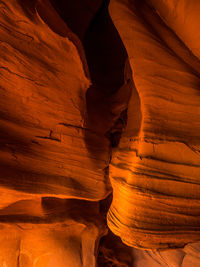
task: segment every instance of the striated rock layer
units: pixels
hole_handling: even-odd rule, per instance
[[[199,265],[200,215],[200,137],[200,96],[199,92],[200,76],[198,17],[200,6],[197,1],[183,0],[179,1],[155,0],[146,1],[134,0],[76,0],[72,1],[56,0],[0,0],[0,190],[0,266],[7,267],[19,266],[26,267],[76,267],[113,266],[128,267],[179,266],[187,267]],[[108,226],[113,233],[108,230],[106,223],[106,214]],[[180,249],[167,250],[176,247]]]
[[[85,127],[86,114],[86,92],[90,84],[87,66],[82,64],[83,50],[77,38],[60,18],[48,1],[39,1],[36,11],[30,19],[17,0],[1,1],[0,32],[0,70],[1,74],[0,89],[1,93],[0,104],[1,113],[0,118],[0,158],[0,186],[1,197],[4,193],[8,196],[1,201],[1,206],[15,200],[41,195],[94,200],[98,200],[106,197],[110,191],[109,184],[106,179],[105,169],[109,161],[109,141],[104,137],[99,137],[96,132]],[[85,132],[94,141],[85,143]],[[90,146],[97,153],[93,156],[87,151]]]
[[[98,79],[91,81],[90,75],[83,46],[80,40],[61,18],[48,0],[34,1],[10,0],[12,1],[0,1],[0,96],[0,234],[1,238],[0,257],[0,265],[9,267],[18,266],[57,267],[70,266],[96,266],[99,240],[107,231],[105,221],[105,205],[101,203],[112,191],[108,177],[108,167],[111,155],[111,143],[109,139],[110,135],[119,137],[123,124],[119,121],[115,126],[116,121],[127,107],[127,103],[130,96],[130,85],[123,85],[123,66],[126,55],[124,47],[119,45],[120,41],[116,29],[113,35],[113,40],[117,40],[116,51],[123,50],[120,60],[112,61],[106,70],[107,74],[112,73],[111,85],[113,89],[108,92],[101,91],[104,86],[109,89],[110,81],[105,79],[104,84],[99,84]],[[106,34],[112,33],[114,26],[108,16],[106,5],[99,15],[101,21],[102,14],[106,13],[109,26]],[[102,68],[107,65],[100,57],[97,68],[92,74],[100,78]],[[119,75],[119,79],[115,82],[115,73],[112,69],[116,61],[120,63],[116,71]],[[85,41],[88,52],[93,43],[89,35]],[[83,23],[83,28],[78,34],[87,30],[88,25]],[[105,45],[105,51],[110,49],[111,45],[108,41]],[[86,113],[89,111],[95,115],[91,117]],[[95,93],[88,94],[88,88]],[[72,23],[73,30],[77,27]],[[99,103],[96,107],[92,102]],[[101,34],[103,39],[104,29]]]
[[[163,5],[158,1],[151,1],[155,6],[155,10],[142,1],[112,0],[109,9],[113,21],[127,50],[132,72],[133,87],[132,94],[128,109],[128,119],[126,128],[123,134],[118,147],[113,153],[110,168],[110,177],[113,190],[113,201],[108,214],[108,225],[113,232],[121,237],[124,242],[131,246],[148,249],[180,247],[189,242],[200,240],[200,142],[199,136],[200,128],[200,96],[199,92],[200,76],[200,64],[198,60],[188,49],[179,38],[179,31],[175,32],[171,31],[158,15],[156,10],[158,4],[160,9]],[[170,18],[169,24],[173,25],[173,29],[180,28],[179,17],[187,15],[176,9],[175,19]],[[192,12],[187,14],[188,21],[196,20]],[[191,41],[190,36],[185,35],[183,40],[186,45]],[[169,18],[165,16],[166,24]],[[194,44],[198,47],[198,41]],[[185,3],[190,1],[180,1]]]

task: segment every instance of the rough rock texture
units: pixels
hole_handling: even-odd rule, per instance
[[[11,200],[19,194],[19,198],[26,198],[25,194],[32,195],[44,195],[75,198],[93,199],[97,200],[105,197],[109,193],[108,183],[105,179],[105,168],[108,164],[109,156],[109,145],[106,138],[98,138],[96,133],[86,128],[85,121],[86,100],[85,95],[90,83],[85,73],[78,49],[73,42],[73,35],[67,27],[63,28],[58,18],[54,20],[57,28],[62,30],[69,38],[60,36],[50,28],[40,17],[47,19],[51,11],[43,10],[44,5],[39,5],[38,11],[32,21],[26,17],[21,7],[14,1],[2,2],[0,35],[1,41],[1,60],[0,64],[1,80],[0,85],[2,97],[0,101],[1,109],[1,167],[1,177],[0,181],[2,193],[6,190],[7,195],[12,195]],[[93,159],[88,150],[87,146],[92,146],[98,156]],[[86,130],[88,136],[97,141],[85,144],[84,138]],[[15,14],[15,19],[12,19],[12,14]]]
[[[181,267],[200,266],[199,252],[200,230],[200,122],[200,57],[199,16],[200,5],[198,1],[182,0],[149,0],[76,0],[72,1],[56,0],[0,0],[0,183],[0,266],[15,267],[97,267],[156,267],[160,266]]]

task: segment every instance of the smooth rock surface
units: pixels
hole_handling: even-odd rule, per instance
[[[199,252],[200,228],[200,140],[199,136],[200,128],[200,58],[199,51],[200,37],[198,30],[200,24],[198,15],[200,7],[198,1],[182,0],[178,1],[158,0],[143,1],[137,0],[76,0],[72,1],[56,0],[0,0],[0,226],[0,266],[7,267],[107,267],[111,266],[122,267],[187,267],[200,266]]]
[[[113,232],[121,237],[127,245],[145,249],[181,247],[186,243],[200,240],[200,184],[199,180],[200,172],[200,156],[199,152],[200,144],[199,134],[200,128],[200,102],[199,87],[200,81],[199,68],[196,73],[187,62],[189,51],[161,20],[158,25],[158,16],[153,9],[149,8],[145,2],[120,0],[112,0],[109,9],[113,21],[127,50],[132,71],[133,89],[131,99],[129,103],[127,127],[123,133],[118,148],[113,152],[110,167],[110,177],[113,190],[113,201],[108,214],[108,225]],[[163,41],[163,35],[170,31],[171,47]],[[191,54],[190,61],[196,66],[197,59]],[[173,49],[173,45],[179,42],[180,50],[177,45],[178,55]],[[154,24],[159,26],[154,29]],[[135,120],[135,116],[141,120]]]

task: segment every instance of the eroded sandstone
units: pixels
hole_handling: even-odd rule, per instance
[[[54,267],[75,266],[91,267],[96,266],[144,267],[171,266],[184,267],[199,266],[199,229],[200,190],[199,177],[200,171],[199,146],[200,114],[199,109],[200,97],[199,92],[200,76],[198,20],[198,11],[200,6],[197,2],[188,0],[174,1],[133,1],[123,0],[99,1],[26,0],[0,0],[0,7],[0,110],[0,265],[9,267],[18,266]]]

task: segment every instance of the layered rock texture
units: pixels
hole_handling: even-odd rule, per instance
[[[118,147],[113,154],[110,169],[110,177],[113,189],[113,202],[109,212],[108,219],[110,228],[117,234],[129,245],[144,248],[163,248],[181,246],[185,243],[194,241],[199,239],[200,221],[199,213],[200,207],[200,185],[199,181],[200,171],[200,156],[199,152],[200,144],[199,134],[200,120],[199,106],[200,102],[199,88],[200,82],[200,69],[199,61],[184,44],[196,42],[189,35],[178,38],[180,28],[177,17],[183,16],[187,6],[179,8],[179,4],[173,6],[174,17],[165,17],[165,25],[158,14],[162,17],[160,3],[157,11],[143,2],[117,1],[112,0],[110,6],[110,13],[127,50],[132,70],[132,76],[134,84],[132,91],[132,96],[129,103],[127,125],[121,139]],[[187,26],[187,20],[195,20],[192,12],[186,16],[185,22]],[[173,24],[174,32],[167,27]],[[200,8],[200,4],[196,8]]]
[[[200,2],[193,0],[152,0],[148,1],[130,0],[76,0],[72,1],[56,0],[0,0],[0,192],[0,266],[7,267],[81,267],[106,266],[133,267],[149,267],[158,266],[183,267],[200,266],[199,246],[200,238],[200,77],[200,48],[199,21]]]

